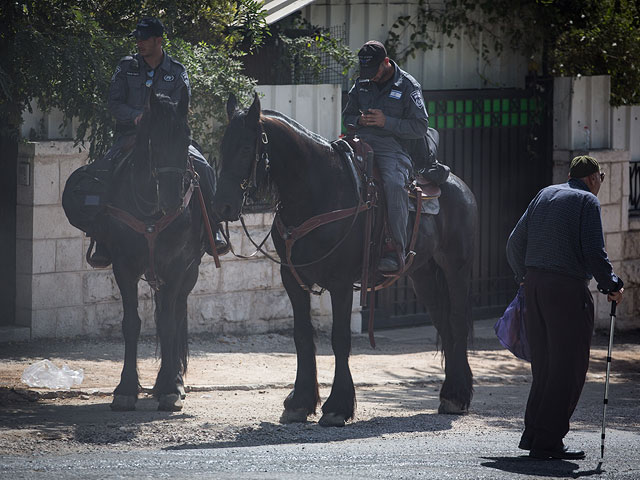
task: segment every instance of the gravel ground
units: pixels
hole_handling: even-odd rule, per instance
[[[59,455],[156,449],[175,450],[334,442],[367,439],[401,439],[419,435],[435,440],[444,432],[491,441],[493,431],[507,432],[509,441],[517,445],[530,379],[528,364],[513,357],[487,331],[488,322],[469,355],[475,381],[475,395],[469,416],[437,415],[439,389],[444,374],[432,327],[377,332],[378,349],[372,351],[365,336],[354,336],[351,364],[358,400],[356,418],[342,430],[317,426],[318,415],[305,424],[279,425],[282,403],[296,374],[292,337],[282,334],[214,338],[203,336],[192,338],[189,371],[185,381],[188,393],[183,411],[176,413],[158,412],[156,400],[143,393],[134,412],[110,412],[110,393],[118,382],[123,350],[122,342],[82,339],[2,345],[0,356],[0,456]],[[640,425],[640,335],[629,334],[616,338],[607,425],[611,428],[638,433]],[[578,432],[597,430],[601,412],[607,337],[595,336],[587,385],[571,427]],[[65,361],[71,368],[84,368],[84,383],[67,391],[27,388],[19,379],[25,367],[42,358],[48,358],[58,365]],[[334,367],[328,334],[318,333],[318,368],[322,399],[327,399]],[[150,388],[158,368],[155,339],[141,339],[139,368],[143,387]]]

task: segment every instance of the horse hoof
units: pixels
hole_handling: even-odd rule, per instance
[[[468,413],[468,407],[465,407],[457,403],[447,399],[442,398],[440,402],[440,405],[438,409],[438,414],[446,414],[463,415]]]
[[[134,395],[121,395],[117,394],[119,395],[114,395],[112,403],[110,405],[111,410],[116,411],[131,411],[135,410],[135,405],[138,398]]]
[[[180,397],[183,401],[186,397],[186,393],[183,385],[182,384],[178,384],[177,387],[178,390],[180,395]]]
[[[180,411],[183,407],[183,403],[180,394],[161,394],[158,399],[159,403],[158,408],[159,411]]]
[[[324,427],[341,427],[345,426],[345,416],[341,414],[333,413],[324,413],[318,423]]]
[[[307,420],[307,414],[305,409],[301,409],[291,410],[285,409],[282,414],[279,421],[283,424],[294,423],[305,423]]]

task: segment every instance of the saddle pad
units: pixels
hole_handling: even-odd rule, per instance
[[[440,207],[439,206],[439,199],[435,198],[427,199],[423,198],[421,205],[421,214],[424,215],[424,214],[437,215],[439,212]],[[409,212],[415,212],[416,208],[415,199],[410,199],[409,206]]]

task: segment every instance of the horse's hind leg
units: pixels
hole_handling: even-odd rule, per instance
[[[319,421],[321,426],[344,426],[346,420],[353,418],[356,400],[354,386],[348,362],[351,348],[351,337],[350,324],[353,299],[351,284],[347,284],[331,290],[332,311],[333,315],[332,330],[332,344],[335,360],[335,370],[331,393],[329,397],[322,407],[323,415]]]
[[[284,410],[280,419],[280,423],[305,422],[309,414],[315,413],[319,400],[315,352],[314,333],[310,313],[310,294],[300,287],[287,267],[281,267],[281,275],[283,283],[291,302],[294,316],[294,336],[297,358],[297,370],[294,388],[284,401]]]
[[[114,397],[110,406],[112,410],[121,411],[134,410],[139,389],[139,382],[137,370],[137,342],[140,334],[141,322],[138,312],[138,301],[137,276],[131,272],[120,268],[116,262],[114,266],[114,274],[120,290],[123,306],[123,315],[122,330],[125,342],[125,348],[124,363],[120,382],[114,392]]]
[[[441,339],[445,366],[445,379],[440,392],[440,400],[439,413],[461,414],[467,413],[473,393],[472,375],[467,356],[468,339],[470,326],[470,307],[469,303],[470,271],[466,268],[441,268],[432,260],[411,275],[417,297],[426,305]]]

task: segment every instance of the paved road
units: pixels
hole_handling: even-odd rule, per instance
[[[492,336],[489,322],[478,324],[476,350],[471,359],[475,373],[475,395],[469,416],[437,415],[440,374],[435,373],[440,363],[432,348],[424,350],[424,338],[434,339],[428,327],[379,333],[379,350],[370,352],[363,337],[353,342],[358,400],[357,418],[342,429],[329,429],[318,426],[316,417],[306,424],[280,425],[278,419],[289,385],[283,380],[291,377],[292,351],[279,344],[280,339],[253,339],[235,347],[229,337],[220,345],[195,340],[194,366],[199,387],[188,395],[184,411],[176,414],[157,412],[153,398],[141,398],[137,411],[115,414],[108,409],[110,398],[96,390],[65,398],[61,395],[49,400],[0,402],[0,478],[164,478],[169,477],[238,479],[488,479],[565,478],[640,479],[640,383],[637,338],[618,346],[611,389],[604,465],[598,470],[603,386],[603,357],[606,353],[606,338],[596,338],[590,373],[566,443],[587,451],[585,461],[536,461],[516,448],[522,426],[522,414],[530,384],[525,364],[511,362]],[[76,341],[65,354],[61,345],[24,345],[3,351],[1,363],[21,367],[33,360],[28,349],[44,349],[80,363],[117,364],[118,352],[112,357],[95,353],[110,350],[112,346],[93,345],[92,354],[80,353],[92,347]],[[232,379],[245,384],[207,387],[201,383],[211,380],[206,366],[218,372],[240,370],[246,373]],[[327,337],[319,338],[319,366],[321,377],[332,369]],[[328,397],[328,386],[321,387],[321,397]],[[367,372],[367,365],[375,367],[375,372]],[[94,386],[105,380],[93,379]]]

